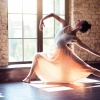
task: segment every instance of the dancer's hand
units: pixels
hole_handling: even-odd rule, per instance
[[[42,19],[40,20],[39,29],[41,31],[43,31],[43,25],[45,27],[43,20]]]

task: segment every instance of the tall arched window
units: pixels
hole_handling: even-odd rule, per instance
[[[65,16],[66,4],[65,6],[66,0],[8,0],[8,27],[9,51],[9,62],[25,62],[32,61],[33,56],[36,52],[41,51],[52,50],[52,45],[55,35],[61,26],[60,27],[60,23],[52,18],[48,19],[50,20],[45,20],[45,24],[46,26],[43,30],[43,32],[39,31],[39,29],[38,27],[40,19],[50,13],[55,13],[63,18],[67,17]]]

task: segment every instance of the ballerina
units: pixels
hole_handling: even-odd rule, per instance
[[[78,20],[74,28],[71,27],[66,21],[55,14],[53,13],[51,13],[40,20],[39,28],[41,32],[43,30],[43,26],[45,26],[44,24],[44,20],[48,20],[47,19],[52,17],[59,21],[62,25],[62,27],[56,35],[55,38],[54,51],[50,52],[39,52],[34,55],[32,63],[32,67],[31,67],[30,71],[26,77],[23,81],[23,82],[30,83],[31,80],[34,73],[36,74],[41,81],[46,82],[66,83],[68,83],[76,81],[83,78],[87,77],[91,74],[95,75],[96,76],[100,77],[100,70],[94,68],[87,64],[72,51],[68,46],[68,44],[72,44],[77,45],[83,49],[96,56],[100,57],[100,53],[97,52],[93,50],[83,43],[76,35],[79,30],[81,33],[85,33],[86,32],[90,29],[92,25],[90,24],[85,20]]]

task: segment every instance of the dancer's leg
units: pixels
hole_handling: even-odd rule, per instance
[[[100,77],[100,70],[96,69],[97,68],[91,67],[91,66],[87,64],[81,59],[76,55],[71,52],[70,55],[74,61],[78,63],[85,68],[86,71],[89,72],[94,75],[98,77]]]
[[[99,70],[95,68],[91,67],[91,70],[92,74],[98,77],[100,77],[100,70]]]
[[[34,69],[37,63],[37,59],[39,56],[39,54],[36,54],[34,57],[33,61],[32,66],[27,76],[23,81],[23,82],[30,83],[32,77],[34,73]]]

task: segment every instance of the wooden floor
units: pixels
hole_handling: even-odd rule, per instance
[[[46,83],[44,84],[40,81],[31,81],[31,83],[30,84],[21,82],[4,83],[0,83],[0,100],[100,100],[100,78],[95,77],[91,76],[90,77],[86,79],[79,82],[68,84],[53,84],[55,83],[46,84]]]

